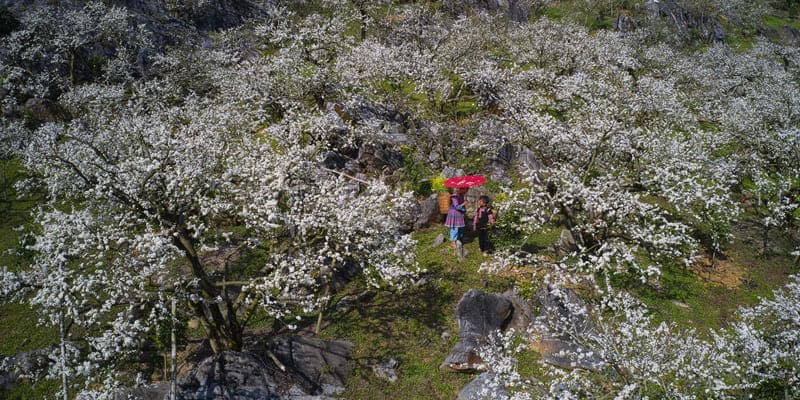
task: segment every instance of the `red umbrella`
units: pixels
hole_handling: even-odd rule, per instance
[[[452,188],[466,188],[474,186],[478,186],[486,182],[486,178],[482,176],[474,175],[466,175],[464,176],[458,176],[449,178],[444,181],[444,186]]]

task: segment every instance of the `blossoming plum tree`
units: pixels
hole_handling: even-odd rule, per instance
[[[575,240],[575,248],[550,258],[524,251],[516,242],[499,248],[493,266],[531,264],[545,271],[549,283],[606,279],[613,274],[629,274],[653,282],[666,265],[690,263],[704,245],[715,257],[725,250],[731,226],[742,213],[738,188],[755,198],[766,228],[796,224],[800,109],[798,51],[760,41],[739,53],[722,44],[694,53],[652,42],[647,33],[592,32],[574,23],[541,19],[519,25],[477,12],[455,18],[428,4],[333,0],[316,3],[326,13],[266,5],[267,20],[216,34],[206,48],[177,49],[154,58],[148,75],[134,82],[130,56],[145,40],[130,46],[117,42],[121,36],[137,37],[120,10],[92,3],[68,16],[73,26],[45,32],[46,24],[61,25],[52,14],[28,14],[19,31],[4,39],[2,73],[8,101],[47,95],[69,111],[72,120],[42,124],[31,131],[20,122],[3,123],[0,141],[16,148],[2,157],[20,155],[33,178],[19,189],[40,184],[50,200],[36,212],[37,226],[30,247],[36,254],[29,270],[1,270],[0,294],[37,305],[47,323],[64,325],[64,338],[79,344],[59,352],[57,370],[113,387],[115,369],[157,325],[173,320],[165,304],[173,297],[204,327],[214,351],[241,349],[247,324],[261,316],[283,325],[326,308],[334,277],[343,269],[362,271],[368,284],[403,286],[414,273],[413,242],[402,225],[413,205],[410,196],[398,194],[381,182],[321,166],[325,152],[356,153],[362,146],[387,144],[395,130],[404,133],[414,157],[446,164],[490,157],[508,147],[524,149],[537,158],[504,190],[500,216],[514,215],[511,228],[522,235],[553,227],[565,228]],[[514,368],[510,342],[499,352],[488,348],[483,358],[494,372],[518,389],[517,396],[550,398],[671,396],[677,398],[734,396],[748,388],[730,386],[734,376],[746,376],[749,387],[777,382],[794,395],[797,372],[784,365],[794,359],[772,322],[791,327],[790,309],[781,298],[744,312],[736,333],[720,332],[715,342],[700,340],[696,332],[656,322],[629,295],[609,295],[595,306],[595,330],[572,339],[597,350],[614,370],[613,376],[553,370],[544,382],[525,381]],[[103,78],[84,83],[68,65],[84,48],[114,42],[118,52]],[[752,356],[741,348],[767,348],[769,356],[742,370],[736,363]],[[373,112],[375,104],[397,113],[402,123]],[[261,255],[258,265],[237,264],[237,255]],[[30,75],[24,66],[43,66]]]
[[[132,79],[135,70],[134,63],[139,51],[151,46],[146,33],[132,23],[126,10],[116,7],[110,7],[99,2],[90,2],[81,8],[70,7],[66,5],[37,7],[20,15],[20,28],[1,38],[0,43],[4,51],[0,61],[0,74],[3,78],[2,86],[5,90],[2,100],[4,108],[12,106],[18,101],[33,97],[40,98],[53,98],[79,83],[92,80],[120,81]],[[78,66],[98,69],[79,74]]]
[[[199,320],[215,352],[242,349],[245,329],[255,316],[291,326],[302,316],[323,308],[333,292],[328,287],[340,270],[361,271],[370,286],[404,287],[415,273],[414,242],[402,227],[414,205],[409,196],[397,193],[379,181],[352,178],[321,167],[321,154],[329,148],[325,141],[308,141],[310,127],[289,123],[266,124],[272,116],[261,105],[270,105],[269,94],[241,100],[238,94],[253,89],[252,80],[224,81],[205,95],[183,91],[185,86],[168,78],[125,85],[92,84],[79,86],[61,96],[60,101],[76,118],[64,123],[47,123],[32,131],[20,156],[33,177],[29,183],[43,185],[50,201],[36,213],[37,230],[30,248],[36,255],[30,268],[20,271],[2,268],[2,294],[5,299],[26,300],[41,310],[44,322],[65,321],[67,331],[81,332],[67,338],[79,343],[80,354],[56,356],[61,371],[85,377],[88,388],[98,381],[109,391],[115,385],[117,368],[142,345],[145,336],[158,325],[171,321],[167,306],[169,298],[177,297],[186,312]],[[242,76],[257,77],[268,85],[275,85],[269,69],[252,60],[241,65],[223,64],[209,67],[207,77],[231,76],[238,67]],[[267,254],[262,264],[248,267],[248,272],[234,275],[230,262],[212,264],[211,255],[232,249],[234,255],[257,251]]]

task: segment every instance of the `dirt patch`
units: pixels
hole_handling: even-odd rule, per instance
[[[699,277],[703,280],[713,285],[727,287],[725,288],[734,289],[742,286],[744,273],[742,269],[733,262],[732,258],[722,259],[717,258],[712,261],[708,254],[703,254],[693,264],[689,266],[689,270]]]

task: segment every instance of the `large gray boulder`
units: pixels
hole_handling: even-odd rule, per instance
[[[456,14],[464,14],[470,8],[487,10],[493,12],[503,13],[508,19],[518,22],[527,22],[531,14],[530,6],[528,2],[523,0],[471,0],[465,1],[445,0],[442,7],[449,12]]]
[[[374,365],[372,367],[373,373],[379,378],[391,382],[396,382],[399,377],[398,377],[400,362],[397,358],[392,357],[392,358]]]
[[[508,390],[493,379],[493,375],[489,373],[484,372],[472,381],[459,392],[457,400],[480,400],[500,398],[500,399],[507,398],[508,394]]]
[[[478,348],[486,344],[491,332],[505,329],[512,314],[512,302],[500,295],[484,293],[475,289],[471,289],[462,296],[457,307],[456,316],[459,326],[459,339],[454,348],[441,365],[439,369],[447,369],[455,371],[474,371],[483,369],[482,361],[478,354]]]
[[[404,167],[404,161],[401,153],[392,146],[376,145],[365,145],[360,148],[358,153],[357,160],[365,170],[384,171],[394,171]]]
[[[527,148],[524,148],[519,151],[516,161],[522,168],[537,171],[543,169],[544,165],[538,157],[532,150]]]
[[[346,382],[350,375],[348,360],[353,348],[353,344],[345,341],[326,341],[318,338],[299,336],[283,336],[271,340],[268,345],[272,353],[286,369],[295,385],[301,387],[305,393],[312,395],[331,395],[344,390]]]
[[[556,245],[556,252],[558,255],[562,255],[577,251],[578,247],[577,242],[574,237],[570,230],[566,229],[562,229],[560,235],[559,240]]]
[[[165,400],[169,399],[170,389],[170,382],[163,382],[160,383],[144,387],[124,389],[119,390],[112,395],[113,400],[127,400],[131,399],[142,400]]]
[[[450,177],[466,175],[463,169],[451,167],[444,167],[441,172],[442,175],[449,178]]]
[[[131,11],[151,18],[165,22],[165,25],[178,23],[190,25],[202,31],[213,31],[230,28],[240,25],[251,18],[267,16],[264,6],[267,2],[260,2],[245,0],[210,0],[201,2],[177,1],[121,0],[111,0],[112,4],[119,7],[124,7]]]
[[[658,18],[664,21],[671,26],[673,30],[685,38],[690,37],[692,32],[697,36],[704,40],[709,41],[720,42],[724,41],[725,37],[722,25],[720,21],[706,14],[701,14],[693,13],[683,7],[675,0],[648,0],[644,5],[645,12],[649,14],[651,18]]]
[[[177,398],[184,400],[208,400],[251,399],[279,399],[278,392],[278,384],[274,377],[274,366],[269,366],[257,355],[250,353],[230,351],[224,351],[205,359],[201,362],[188,374],[179,378],[177,383],[179,388]]]
[[[328,399],[333,395],[342,391],[350,374],[348,362],[353,345],[342,341],[326,341],[321,339],[301,336],[281,336],[248,344],[245,352],[225,351],[211,356],[203,360],[188,373],[178,378],[178,399],[204,399],[217,400],[240,399]]]
[[[527,300],[512,291],[509,291],[504,293],[500,296],[508,300],[511,304],[512,308],[512,312],[507,324],[506,329],[512,329],[516,332],[523,335],[527,335],[533,321],[533,313],[530,305]]]
[[[573,290],[566,288],[555,288],[549,286],[537,292],[537,298],[541,305],[541,315],[537,317],[532,325],[533,330],[542,338],[533,344],[539,352],[544,362],[564,368],[579,368],[589,370],[600,370],[605,366],[605,362],[598,353],[576,342],[576,339],[591,337],[594,333],[594,328],[591,323],[588,310],[584,302]]]
[[[4,357],[0,356],[0,393],[6,390],[12,389],[18,382],[34,380],[42,377],[46,372],[52,362],[50,355],[59,354],[60,348],[58,345],[52,345],[47,347],[26,352],[22,352],[12,356]],[[67,346],[72,351],[76,351],[73,344],[68,341]]]
[[[543,168],[543,163],[535,153],[530,149],[525,147],[521,148],[517,146],[507,143],[499,148],[492,161],[500,166],[508,168],[515,164],[516,164],[523,168],[537,170]]]
[[[417,219],[414,223],[414,229],[420,229],[431,225],[440,221],[442,217],[440,213],[436,194],[433,194],[418,205]]]
[[[575,291],[571,289],[562,287],[554,287],[549,285],[538,291],[536,295],[541,305],[541,315],[537,320],[538,323],[546,323],[554,330],[567,334],[588,332],[591,328],[588,309],[585,303]]]
[[[25,103],[23,107],[23,111],[28,123],[34,127],[46,122],[55,122],[68,118],[68,113],[57,103],[47,99],[37,98],[30,98]]]

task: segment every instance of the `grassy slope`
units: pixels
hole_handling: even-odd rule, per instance
[[[30,211],[36,207],[40,199],[36,197],[17,198],[11,185],[22,177],[17,162],[0,160],[0,267],[5,266],[12,270],[20,267],[26,261],[8,250],[17,249],[19,245],[20,233],[15,228],[28,225],[31,221]],[[0,329],[2,333],[0,343],[0,354],[13,354],[42,347],[55,341],[57,337],[55,330],[37,326],[38,316],[25,305],[17,304],[0,305]]]
[[[28,225],[31,221],[30,212],[39,204],[40,200],[37,196],[17,198],[13,189],[13,184],[23,177],[19,165],[16,161],[0,160],[0,267],[5,266],[12,270],[18,268],[26,262],[8,250],[19,248],[20,233],[15,228]],[[51,327],[38,326],[38,315],[26,305],[18,304],[0,305],[0,351],[0,355],[11,355],[44,347],[57,342],[57,330]],[[54,380],[37,384],[23,384],[6,393],[0,392],[0,398],[13,399],[24,399],[41,398],[55,393],[59,386]]]
[[[437,234],[445,232],[444,227],[438,226],[415,234],[420,243],[418,253],[421,265],[433,273],[432,285],[400,294],[382,294],[358,308],[332,314],[328,319],[334,322],[322,332],[324,337],[350,340],[356,344],[353,376],[341,398],[354,399],[452,399],[475,375],[440,371],[438,367],[449,353],[457,340],[458,328],[453,313],[462,294],[471,288],[492,292],[502,292],[514,286],[514,281],[478,273],[477,269],[482,260],[475,241],[465,244],[470,254],[463,263],[457,262],[447,244],[432,249],[429,245]],[[706,282],[685,269],[665,271],[663,285],[659,290],[640,288],[634,290],[651,308],[658,320],[674,321],[680,328],[695,328],[702,335],[711,329],[723,327],[734,317],[738,307],[756,303],[759,297],[769,297],[773,289],[784,284],[789,274],[799,272],[791,257],[777,255],[767,258],[759,256],[757,241],[749,239],[757,236],[752,221],[745,221],[736,228],[737,239],[728,248],[728,261],[743,271],[742,284],[737,287],[726,287]],[[381,380],[372,373],[370,366],[394,356],[401,360],[400,379],[392,383]],[[520,360],[520,370],[536,372],[539,357],[532,350]],[[776,253],[784,254],[791,243],[777,237],[774,242]],[[445,331],[451,335],[446,339],[440,335]],[[515,282],[520,286],[525,286],[525,282]]]
[[[454,315],[456,306],[462,294],[471,288],[500,293],[514,286],[511,280],[481,274],[476,271],[482,260],[475,241],[466,244],[470,254],[464,262],[458,262],[447,245],[431,248],[430,244],[435,236],[446,231],[439,226],[415,234],[419,241],[418,258],[422,267],[428,269],[433,275],[431,284],[402,293],[381,292],[371,301],[327,315],[326,320],[332,322],[321,333],[323,337],[350,340],[355,344],[352,375],[346,391],[339,398],[355,399],[451,399],[475,376],[442,371],[438,368],[457,341],[458,329]],[[746,221],[737,227],[735,240],[727,251],[731,262],[743,270],[744,284],[733,289],[705,283],[684,269],[665,270],[662,290],[640,288],[636,291],[652,309],[658,319],[676,322],[681,327],[693,327],[702,332],[722,326],[733,317],[738,306],[756,303],[759,296],[770,296],[772,290],[785,282],[788,274],[798,272],[798,268],[790,258],[782,255],[765,258],[758,256],[757,234],[751,222]],[[12,354],[41,347],[55,342],[57,337],[55,329],[36,326],[36,314],[23,305],[0,305],[0,354]],[[17,247],[19,236],[12,228],[29,223],[28,212],[36,206],[38,198],[17,199],[10,189],[10,183],[21,177],[17,164],[1,161],[7,167],[0,183],[0,266],[14,267],[20,261],[5,250]],[[57,390],[57,382],[45,382],[37,386],[26,384],[9,393],[0,393],[0,398],[19,399],[40,398]],[[401,360],[399,381],[391,383],[376,378],[370,366],[391,357]],[[568,1],[558,1],[545,11],[549,18],[560,20],[571,12]],[[799,27],[797,19],[767,17],[764,24],[777,29],[785,25]],[[536,371],[538,358],[534,352],[520,359],[521,370]],[[607,18],[587,19],[583,22],[595,29],[607,27],[613,21]],[[785,254],[788,244],[777,240],[776,253]],[[743,48],[750,44],[752,39],[733,37],[729,40],[742,40]],[[531,284],[518,282],[523,287]]]
[[[356,344],[353,375],[342,398],[355,399],[454,399],[459,390],[471,380],[473,376],[438,370],[439,366],[456,343],[458,336],[458,327],[455,318],[455,307],[462,295],[471,288],[494,292],[507,290],[512,285],[510,281],[476,272],[483,259],[476,240],[465,239],[468,256],[460,263],[447,243],[437,247],[429,246],[437,235],[446,233],[444,227],[438,226],[417,233],[419,262],[421,267],[432,273],[432,280],[430,284],[400,294],[380,293],[370,302],[346,311],[335,313],[328,318],[334,323],[323,331],[323,337],[349,340]],[[372,373],[371,365],[392,358],[401,360],[399,381],[393,383],[381,380]]]
[[[647,288],[642,289],[636,292],[653,311],[657,320],[672,321],[685,328],[694,328],[701,332],[724,326],[733,319],[739,307],[756,304],[760,298],[772,296],[772,291],[786,283],[789,275],[800,271],[788,254],[791,249],[791,245],[783,232],[773,234],[773,254],[768,257],[761,256],[755,225],[753,221],[746,219],[735,227],[735,238],[725,252],[727,257],[724,262],[741,272],[741,284],[734,286],[726,286],[703,279],[688,270],[675,268],[664,271],[661,281],[664,288],[658,291]]]

